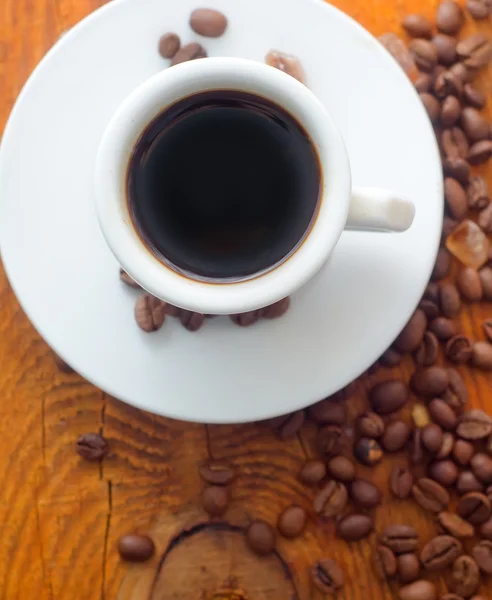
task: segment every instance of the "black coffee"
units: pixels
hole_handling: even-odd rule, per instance
[[[268,100],[251,94],[233,91],[213,91],[198,94],[179,101],[159,115],[146,129],[135,147],[128,171],[128,192],[130,212],[139,234],[155,255],[176,270],[193,277],[218,279],[227,278],[241,279],[271,268],[288,256],[302,241],[316,215],[321,185],[321,172],[317,154],[307,133],[291,115]]]

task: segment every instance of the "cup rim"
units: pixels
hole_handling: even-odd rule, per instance
[[[341,135],[323,105],[307,87],[283,72],[260,62],[236,58],[206,58],[180,64],[156,74],[136,88],[123,102],[111,118],[100,143],[96,159],[95,182],[96,212],[103,235],[122,268],[149,293],[176,306],[198,312],[216,314],[232,314],[254,310],[273,303],[291,294],[307,282],[327,260],[338,240],[347,219],[351,190],[351,175],[347,153]],[[238,281],[210,282],[187,278],[160,261],[144,243],[138,234],[128,210],[126,181],[128,164],[134,147],[146,127],[157,115],[180,99],[195,93],[214,89],[240,90],[262,96],[280,105],[294,116],[308,133],[318,154],[322,175],[318,213],[304,241],[289,258],[261,276]]]

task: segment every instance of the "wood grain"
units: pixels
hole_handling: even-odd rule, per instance
[[[296,542],[279,539],[277,555],[260,561],[246,549],[241,529],[251,518],[259,517],[274,524],[279,511],[293,501],[311,510],[313,492],[300,484],[296,476],[306,456],[313,455],[314,427],[308,422],[298,437],[283,443],[262,425],[204,426],[172,421],[133,409],[103,394],[75,374],[63,374],[57,370],[50,350],[27,320],[0,271],[0,399],[0,529],[1,533],[0,592],[1,600],[165,600],[304,600],[321,598],[308,579],[311,562],[325,555],[338,559],[346,573],[347,585],[339,597],[348,600],[376,600],[396,597],[396,590],[375,580],[368,561],[374,539],[349,545],[333,536],[333,524],[319,525],[311,514],[306,534]],[[34,66],[61,34],[98,6],[99,0],[1,0],[0,11],[0,132],[19,92]],[[336,0],[336,4],[377,35],[389,30],[401,33],[399,21],[407,12],[421,12],[432,18],[437,0]],[[225,521],[209,521],[200,506],[202,487],[196,464],[210,456],[229,459],[236,466],[239,475],[231,490],[232,506]],[[386,490],[389,468],[406,460],[398,455],[373,469],[359,468],[360,475],[373,479],[384,491],[383,506],[376,513],[377,528],[397,521],[416,523],[424,541],[436,531],[432,520],[412,503],[393,501]],[[116,552],[117,537],[129,531],[149,532],[156,542],[157,554],[144,566],[121,563]],[[110,454],[101,465],[83,462],[73,450],[78,434],[100,430],[110,442]],[[357,382],[350,394],[349,404],[352,417],[365,407],[367,386],[390,375],[410,375],[410,360],[397,370],[384,369]],[[491,377],[470,370],[460,369],[468,385],[471,405],[492,410]],[[476,338],[482,338],[480,322],[492,313],[490,305],[482,304],[465,308],[460,319],[461,330]],[[489,119],[492,103],[492,80],[489,73],[481,76],[480,85],[489,97]],[[482,589],[483,597],[492,598],[491,580]],[[492,186],[492,168],[481,168]],[[468,22],[469,32],[477,26]]]

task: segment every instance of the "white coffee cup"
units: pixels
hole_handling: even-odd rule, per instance
[[[257,309],[271,304],[293,293],[309,280],[329,258],[344,228],[363,230],[404,231],[412,225],[415,209],[411,201],[389,191],[370,188],[352,188],[349,160],[343,140],[325,107],[307,87],[285,73],[261,63],[237,58],[207,58],[184,63],[162,71],[145,82],[129,95],[113,116],[103,136],[97,155],[95,178],[96,204],[99,222],[107,243],[124,270],[151,294],[176,306],[208,314],[233,314]],[[168,107],[183,98],[208,90],[238,90],[262,96],[288,111],[304,127],[317,151],[323,175],[321,194],[317,217],[300,246],[282,262],[271,269],[243,280],[206,281],[186,276],[174,270],[155,256],[138,235],[129,212],[127,196],[127,173],[133,150],[145,128]]]

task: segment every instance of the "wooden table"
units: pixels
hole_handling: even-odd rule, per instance
[[[296,476],[302,463],[312,452],[313,429],[307,424],[300,436],[286,442],[278,441],[270,431],[254,425],[206,426],[173,421],[136,410],[109,397],[76,375],[59,373],[50,350],[25,317],[2,272],[0,276],[0,365],[0,599],[5,600],[183,599],[195,600],[305,600],[323,597],[309,583],[308,568],[315,559],[325,556],[337,558],[346,573],[347,585],[340,598],[366,600],[395,597],[395,589],[377,582],[369,563],[372,540],[350,545],[333,537],[333,526],[318,527],[312,520],[304,536],[295,542],[279,539],[277,555],[260,560],[247,551],[240,528],[251,517],[260,517],[274,523],[281,508],[294,501],[310,509],[313,493],[299,483]],[[34,66],[60,35],[99,5],[99,0],[2,0],[0,7],[0,131],[19,92]],[[228,529],[210,529],[200,505],[201,483],[196,464],[210,456],[231,460],[240,473],[233,487]],[[400,17],[411,10],[433,16],[435,0],[337,0],[336,4],[377,35],[389,30],[399,31]],[[400,455],[371,470],[360,468],[360,473],[373,479],[384,491],[383,507],[376,512],[377,528],[396,522],[410,522],[418,526],[424,540],[436,531],[431,519],[415,505],[392,500],[386,488],[390,466],[406,462]],[[120,562],[115,546],[120,535],[135,530],[151,533],[159,548],[153,561],[143,565],[131,565]],[[74,451],[74,442],[79,434],[101,430],[110,443],[110,454],[101,465],[85,462]],[[473,405],[492,408],[491,376],[464,371]],[[484,303],[463,311],[460,328],[474,337],[481,337],[480,322],[492,312]],[[390,375],[388,368],[357,383],[349,405],[354,414],[364,406],[367,384]],[[481,83],[492,101],[490,74]],[[409,375],[411,363],[394,372]],[[228,589],[245,591],[234,596]]]

